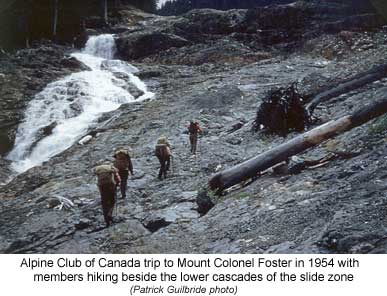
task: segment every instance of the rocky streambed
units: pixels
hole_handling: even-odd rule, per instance
[[[297,30],[280,39],[287,31],[286,27],[269,28],[258,34],[248,15],[263,13],[270,15],[270,11],[239,11],[219,12],[210,10],[194,11],[182,17],[159,17],[142,14],[142,21],[117,35],[118,56],[127,60],[141,70],[137,74],[157,96],[153,100],[122,105],[118,110],[104,114],[87,133],[94,136],[86,145],[76,144],[42,164],[17,176],[7,185],[0,187],[0,251],[7,253],[196,253],[200,252],[211,253],[385,253],[387,249],[387,144],[386,117],[370,122],[299,156],[291,161],[318,159],[327,155],[348,152],[351,157],[339,157],[321,166],[307,169],[294,175],[270,172],[245,188],[236,188],[228,194],[217,199],[215,206],[205,214],[199,212],[196,200],[201,189],[215,171],[229,167],[294,137],[295,132],[285,138],[251,132],[251,125],[261,98],[274,86],[281,86],[298,80],[301,91],[310,92],[386,61],[387,30],[377,25],[370,31],[348,23],[339,32],[317,33],[307,25],[317,18],[301,18],[306,11],[291,7],[281,9],[299,16]],[[117,222],[110,228],[105,228],[95,178],[91,172],[96,164],[111,157],[113,149],[124,144],[133,148],[135,174],[128,182],[128,200],[119,200],[115,214]],[[386,94],[387,80],[381,80],[329,101],[317,110],[318,124],[343,115]],[[171,173],[165,181],[157,180],[158,162],[153,153],[155,141],[162,134],[167,135],[172,143],[174,156]],[[191,119],[199,119],[205,131],[199,142],[198,156],[190,156],[186,126]]]

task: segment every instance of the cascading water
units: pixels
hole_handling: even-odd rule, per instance
[[[146,85],[137,77],[133,73],[139,70],[129,64],[119,60],[113,60],[115,48],[115,42],[112,35],[105,34],[103,35],[90,37],[83,51],[72,55],[90,68],[90,70],[72,74],[58,81],[51,83],[30,102],[25,112],[25,119],[18,129],[16,136],[14,148],[9,154],[7,158],[13,161],[12,167],[18,174],[32,167],[40,164],[73,145],[87,130],[90,125],[103,113],[115,110],[122,104],[151,98],[154,94],[148,91]],[[125,79],[116,77],[113,73],[125,74],[129,80],[133,84],[145,94],[136,99],[124,88],[129,83]]]

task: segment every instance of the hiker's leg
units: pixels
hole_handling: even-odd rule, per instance
[[[108,190],[106,190],[105,186],[100,186],[99,188],[101,196],[101,203],[103,212],[104,220],[106,224],[107,228],[108,227],[110,226],[109,211],[109,201],[108,203],[109,198],[108,194]]]
[[[167,178],[167,173],[168,171],[167,166],[167,162],[164,167],[164,179]]]
[[[113,214],[114,208],[116,201],[116,187],[113,183],[109,188],[109,199],[108,204],[109,208],[108,213],[108,217],[110,224],[113,223]]]
[[[196,154],[197,148],[197,135],[194,135],[193,138],[193,152],[192,150],[193,154]]]
[[[158,156],[159,164],[160,162],[160,167],[159,171],[158,178],[161,180],[163,172],[163,162],[162,158]]]
[[[170,166],[171,156],[168,156],[165,163],[166,163],[165,168],[166,166],[166,171],[169,171],[170,170]]]
[[[191,133],[189,137],[190,141],[190,152],[193,153],[194,149],[194,141],[193,136]]]
[[[165,180],[166,177],[167,171],[167,163],[165,159],[163,161],[162,170],[162,174]]]
[[[129,174],[128,170],[123,170],[118,174],[120,174],[121,182],[120,188],[121,192],[121,196],[124,200],[126,198],[127,182]]]

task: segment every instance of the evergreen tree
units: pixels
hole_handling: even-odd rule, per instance
[[[95,26],[95,16],[100,19],[100,26],[109,24],[109,16],[114,15],[116,11],[122,8],[122,5],[132,5],[149,12],[156,12],[156,0],[55,0],[0,0],[0,48],[28,46],[30,40],[37,40],[43,38],[53,38],[58,41],[72,41],[74,37],[82,31],[86,19],[93,17]]]

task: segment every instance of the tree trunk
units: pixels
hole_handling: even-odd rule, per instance
[[[313,129],[293,139],[240,164],[216,174],[210,179],[209,184],[210,189],[220,193],[225,189],[256,176],[261,172],[271,167],[280,162],[285,161],[291,156],[295,155],[319,144],[326,140],[346,131],[363,124],[372,119],[387,113],[387,97],[360,109],[352,114],[329,122]]]
[[[333,88],[316,95],[315,97],[306,107],[310,115],[314,112],[314,110],[319,103],[326,101],[330,99],[341,95],[350,91],[361,87],[372,82],[379,80],[387,76],[387,64],[386,64],[375,67],[367,72],[365,72],[357,75],[349,79],[342,82],[337,86]]]
[[[107,0],[103,0],[104,2],[104,20],[105,24],[108,24],[108,2]]]
[[[53,26],[53,36],[55,37],[57,34],[58,16],[59,4],[59,0],[54,0],[54,9]]]

